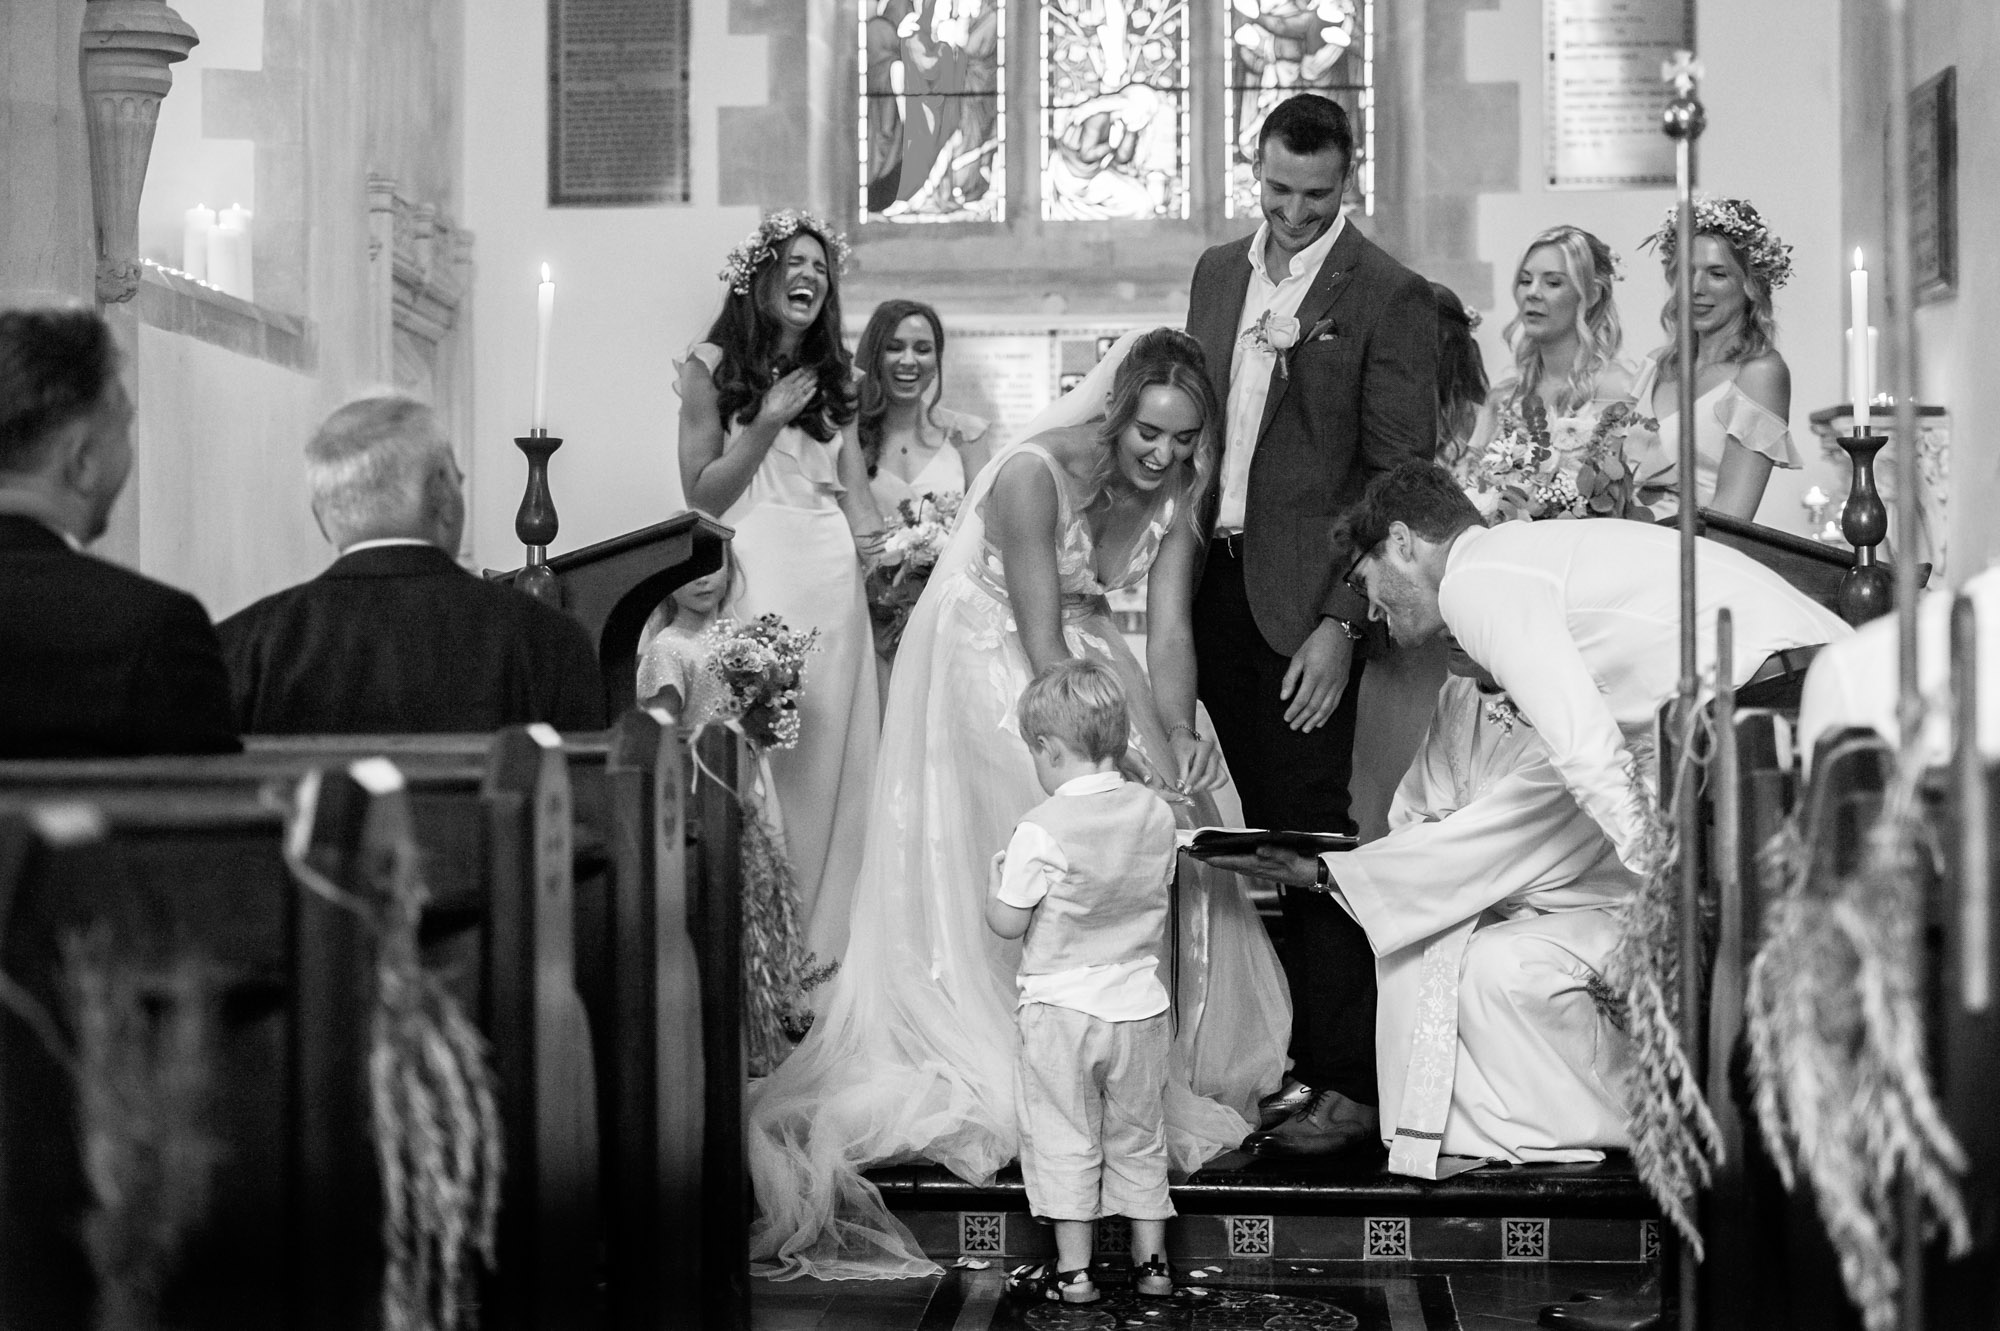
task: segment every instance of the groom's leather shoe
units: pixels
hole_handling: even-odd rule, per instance
[[[1314,1089],[1287,1073],[1277,1091],[1260,1099],[1258,1106],[1260,1117],[1258,1128],[1260,1133],[1275,1127],[1309,1104],[1314,1095]]]
[[[1244,1143],[1244,1148],[1262,1156],[1328,1156],[1379,1138],[1379,1118],[1374,1107],[1359,1104],[1331,1090],[1316,1092],[1305,1107],[1271,1130],[1255,1134]]]

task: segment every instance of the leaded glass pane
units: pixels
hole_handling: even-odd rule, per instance
[[[865,219],[907,222],[999,221],[1004,216],[1004,0],[863,0],[860,28],[860,208]]]
[[[1353,202],[1372,215],[1374,195],[1375,129],[1373,32],[1375,0],[1231,0],[1226,11],[1225,59],[1227,171],[1225,186],[1226,212],[1232,218],[1258,215],[1257,187],[1252,170],[1259,132],[1268,111],[1298,91],[1314,91],[1342,103],[1352,119],[1358,148],[1351,188]]]
[[[1042,95],[1042,216],[1050,220],[1185,218],[1189,215],[1190,118],[1188,88],[1188,8],[1185,0],[1043,0],[1041,29]]]

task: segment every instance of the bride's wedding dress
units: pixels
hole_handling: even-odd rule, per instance
[[[815,1026],[786,1062],[749,1093],[747,1150],[758,1206],[751,1252],[762,1274],[850,1278],[920,1275],[937,1270],[861,1173],[876,1164],[927,1159],[980,1183],[1015,1158],[1016,970],[1021,944],[992,935],[982,916],[993,862],[1022,814],[1044,798],[1013,713],[1031,673],[1010,605],[999,548],[984,537],[983,498],[1008,459],[1026,453],[1053,469],[1061,498],[1060,578],[1064,637],[1072,653],[1108,664],[1125,682],[1133,721],[1131,758],[1158,785],[1156,761],[1172,771],[1171,749],[1144,673],[1110,618],[1103,596],[1144,578],[1176,513],[1170,496],[1122,557],[1100,562],[1075,484],[1032,438],[987,466],[962,510],[961,523],[909,623],[894,670],[847,950],[839,973],[821,993]],[[1256,1101],[1281,1079],[1291,1016],[1284,979],[1261,923],[1236,878],[1183,858],[1171,944],[1161,970],[1176,1001],[1175,1061],[1167,1106],[1172,1165],[1185,1171],[1238,1144],[1253,1124]],[[1240,808],[1219,812],[1213,798],[1171,796],[1183,827],[1240,820]]]

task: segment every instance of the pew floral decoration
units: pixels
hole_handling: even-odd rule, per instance
[[[1925,897],[1939,880],[1943,857],[1922,808],[1924,765],[1905,757],[1894,774],[1858,865],[1844,873],[1815,850],[1831,838],[1795,817],[1761,853],[1758,867],[1768,896],[1764,941],[1750,967],[1745,1012],[1757,1120],[1767,1149],[1788,1190],[1805,1178],[1866,1331],[1891,1331],[1900,1324],[1902,1281],[1898,1250],[1903,1226],[1914,1217],[1927,1234],[1942,1232],[1947,1255],[1961,1257],[1970,1247],[1971,1222],[1959,1183],[1968,1159],[1947,1123],[1926,1069],[1921,926]]]
[[[726,694],[725,713],[736,720],[751,743],[762,750],[791,748],[798,742],[800,723],[798,706],[807,656],[817,648],[818,629],[801,632],[789,629],[776,614],[767,614],[748,624],[722,619],[709,632],[708,670],[722,683]]]
[[[876,650],[884,656],[894,656],[912,612],[947,542],[963,498],[957,491],[931,492],[898,503],[895,523],[887,531],[883,554],[866,576],[864,587],[873,625]]]
[[[812,1024],[808,993],[837,971],[838,961],[823,963],[804,947],[797,880],[782,837],[782,811],[768,797],[773,788],[767,753],[796,745],[800,732],[799,701],[807,658],[817,648],[818,630],[793,631],[775,614],[745,624],[722,619],[704,636],[708,672],[723,685],[717,717],[739,731],[755,753],[759,774],[750,791],[736,794],[744,810],[741,853],[744,966],[744,1021],[751,1075],[768,1074]]]
[[[1624,446],[1632,429],[1657,429],[1657,423],[1638,414],[1630,403],[1616,403],[1602,411],[1589,429],[1577,418],[1551,418],[1544,402],[1534,393],[1499,407],[1495,433],[1482,455],[1474,460],[1465,489],[1490,526],[1504,521],[1596,517],[1649,518],[1640,484]]]

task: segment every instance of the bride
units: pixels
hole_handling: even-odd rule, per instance
[[[1032,423],[1033,436],[995,458],[968,494],[957,530],[910,621],[894,669],[847,951],[806,1040],[749,1095],[747,1153],[759,1208],[750,1249],[762,1275],[882,1279],[937,1271],[861,1172],[882,1163],[928,1159],[981,1183],[1015,1157],[1016,970],[1020,945],[997,939],[982,923],[991,866],[1019,818],[1043,797],[1013,716],[1017,698],[1036,670],[1061,657],[1091,657],[1119,673],[1132,703],[1132,774],[1166,792],[1184,826],[1241,821],[1216,744],[1196,725],[1190,606],[1200,544],[1195,514],[1217,462],[1222,418],[1196,342],[1176,330],[1159,329],[1125,338],[1085,382]],[[1161,962],[1176,1002],[1175,1070],[1167,1107],[1172,1164],[1187,1171],[1239,1143],[1254,1123],[1256,1100],[1280,1083],[1291,1012],[1274,952],[1236,878],[1183,859],[1171,955]],[[1113,625],[1104,596],[1147,578],[1150,680]]]

